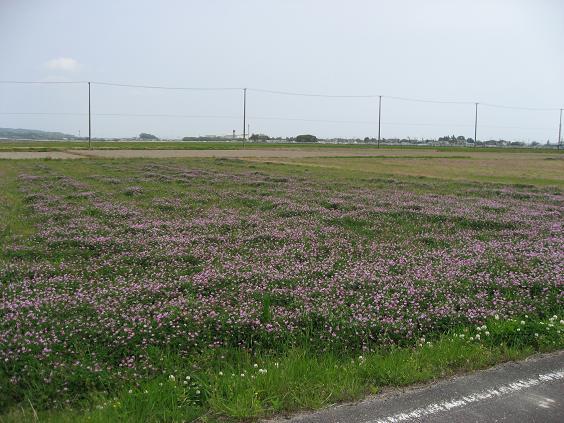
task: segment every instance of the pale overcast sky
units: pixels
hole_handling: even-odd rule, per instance
[[[102,81],[119,83],[195,87],[243,87],[342,95],[378,95],[549,108],[564,108],[564,1],[560,0],[371,0],[188,0],[184,1],[110,0],[0,0],[0,80],[67,81]],[[146,131],[164,137],[241,132],[242,98],[241,90],[213,92],[164,91],[94,85],[92,89],[93,137],[133,136]],[[247,113],[251,131],[285,137],[307,132],[324,137],[377,137],[378,98],[351,99],[283,96],[249,91]],[[0,126],[54,130],[86,135],[87,117],[78,114],[87,112],[87,85],[26,86],[0,84]],[[473,137],[474,105],[418,103],[384,98],[382,108],[382,137],[436,137],[450,133]],[[478,139],[557,140],[559,111],[524,111],[480,106]],[[216,116],[202,117],[101,116],[105,113]],[[71,113],[67,115],[13,115],[19,113]],[[306,120],[341,121],[337,122],[311,122]]]

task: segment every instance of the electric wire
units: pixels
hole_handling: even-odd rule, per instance
[[[323,98],[360,99],[382,98],[385,99],[412,102],[443,104],[474,105],[477,103],[481,106],[496,108],[533,111],[557,111],[561,109],[560,107],[536,107],[516,106],[482,102],[477,102],[457,100],[444,100],[417,98],[376,94],[346,94],[340,95],[320,93],[314,93],[257,88],[247,88],[248,91],[253,92],[279,95]],[[90,81],[91,85],[148,89],[171,90],[200,91],[241,91],[245,89],[241,87],[187,87],[155,85],[137,84],[119,83],[100,81]],[[88,84],[89,81],[29,81],[7,80],[0,80],[0,84],[18,84],[53,85],[76,84]]]
[[[241,115],[228,115],[176,114],[165,114],[161,113],[157,114],[143,113],[92,113],[92,117],[140,117],[144,118],[149,117],[161,118],[214,119],[241,119]],[[249,116],[248,119],[259,120],[292,121],[338,124],[355,124],[378,125],[378,121],[350,120],[338,120],[288,117],[274,116]],[[380,124],[390,126],[412,126],[435,127],[473,127],[473,124],[428,122],[382,121]],[[88,113],[70,112],[0,112],[0,115],[31,116],[88,116]],[[514,126],[492,125],[481,125],[482,128],[499,129],[543,130],[549,130],[554,129],[549,127],[532,127]]]

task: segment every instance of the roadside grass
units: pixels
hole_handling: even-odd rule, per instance
[[[189,421],[214,422],[249,421],[274,415],[316,409],[338,402],[355,400],[388,388],[426,382],[487,367],[510,360],[519,360],[538,352],[546,352],[564,348],[564,324],[552,317],[544,319],[522,317],[522,319],[490,320],[478,328],[461,326],[447,334],[428,341],[420,338],[417,345],[402,348],[390,347],[357,354],[323,353],[308,349],[305,342],[302,347],[293,347],[282,353],[254,353],[241,349],[218,349],[182,359],[169,352],[155,349],[150,354],[154,364],[163,367],[162,375],[138,384],[125,385],[118,392],[93,394],[77,406],[47,411],[39,410],[34,405],[35,397],[46,387],[38,386],[31,390],[20,408],[10,410],[0,416],[0,422],[45,421],[49,422],[166,421],[174,422]]]

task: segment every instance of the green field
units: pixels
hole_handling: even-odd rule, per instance
[[[204,142],[198,141],[92,141],[92,149],[183,149],[196,150],[251,149],[276,149],[280,148],[301,149],[326,149],[330,148],[347,149],[359,149],[363,148],[378,149],[376,144],[360,144],[356,145],[346,144],[325,144],[272,143],[247,142],[243,145],[242,140],[221,142],[215,141]],[[73,149],[88,149],[88,141],[46,141],[24,140],[0,140],[0,151],[53,151]],[[475,148],[467,147],[400,146],[389,146],[382,144],[380,149],[405,149],[420,150],[490,152],[523,153],[553,153],[557,151],[540,148],[515,148],[509,147],[505,148],[491,147],[484,148],[480,147]]]
[[[413,177],[439,179],[445,182],[457,182],[471,181],[489,183],[500,183],[551,186],[564,186],[564,156],[560,154],[533,154],[522,152],[521,154],[503,151],[475,153],[471,151],[449,152],[437,151],[426,155],[424,150],[400,155],[376,155],[369,157],[297,158],[293,159],[256,159],[257,161],[275,164],[304,167],[309,171],[315,167],[319,173],[331,175],[335,174],[352,176],[354,174],[361,175],[371,174],[376,176]]]
[[[0,160],[0,421],[246,421],[360,398],[384,388],[422,382],[564,347],[564,310],[561,296],[564,243],[564,163],[559,152],[457,149],[390,151],[384,157],[375,148],[373,157],[122,159]],[[76,143],[37,142],[22,148],[77,149]],[[226,148],[224,143],[169,143],[166,148]],[[162,148],[162,143],[120,143],[117,148]],[[324,146],[267,145],[271,148],[313,149]],[[1,142],[0,151],[16,150],[21,144]],[[115,143],[96,143],[96,148],[115,148]]]

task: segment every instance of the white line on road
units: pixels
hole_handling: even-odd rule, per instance
[[[417,419],[441,412],[463,407],[467,405],[491,398],[506,395],[548,382],[559,380],[564,378],[564,369],[543,374],[535,378],[531,378],[526,380],[521,380],[494,388],[468,395],[433,404],[404,413],[400,413],[395,415],[375,420],[368,421],[367,423],[392,423],[405,422],[413,419]]]

